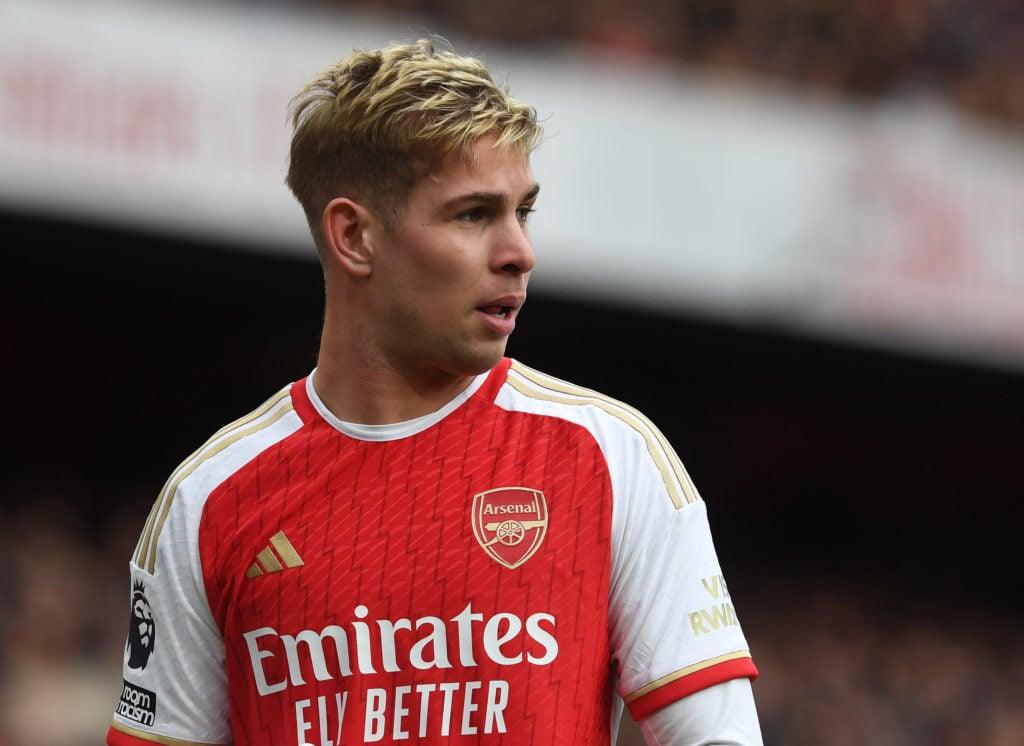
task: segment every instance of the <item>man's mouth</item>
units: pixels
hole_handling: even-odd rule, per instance
[[[515,311],[515,307],[507,305],[495,305],[491,306],[483,306],[480,310],[487,314],[495,316],[498,318],[504,319]]]

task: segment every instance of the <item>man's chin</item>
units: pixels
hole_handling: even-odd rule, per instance
[[[476,376],[488,372],[502,360],[506,350],[504,340],[500,345],[496,345],[486,348],[479,348],[465,355],[456,363],[452,372],[462,376]]]

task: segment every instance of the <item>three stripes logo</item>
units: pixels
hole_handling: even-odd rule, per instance
[[[257,561],[246,572],[246,578],[254,578],[269,573],[280,572],[287,568],[302,566],[304,562],[286,536],[282,530],[270,538],[268,545],[257,554]]]

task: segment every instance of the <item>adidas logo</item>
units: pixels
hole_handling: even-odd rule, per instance
[[[285,569],[301,566],[304,562],[285,535],[283,531],[280,531],[270,538],[268,545],[257,554],[257,561],[246,572],[246,578],[254,578],[267,573],[279,572]]]

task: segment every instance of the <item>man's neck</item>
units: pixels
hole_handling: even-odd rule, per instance
[[[333,360],[322,350],[313,384],[319,398],[331,413],[342,421],[370,425],[382,425],[408,421],[439,410],[470,385],[475,376],[461,376],[440,372],[428,372],[412,375],[371,365],[357,366]]]

